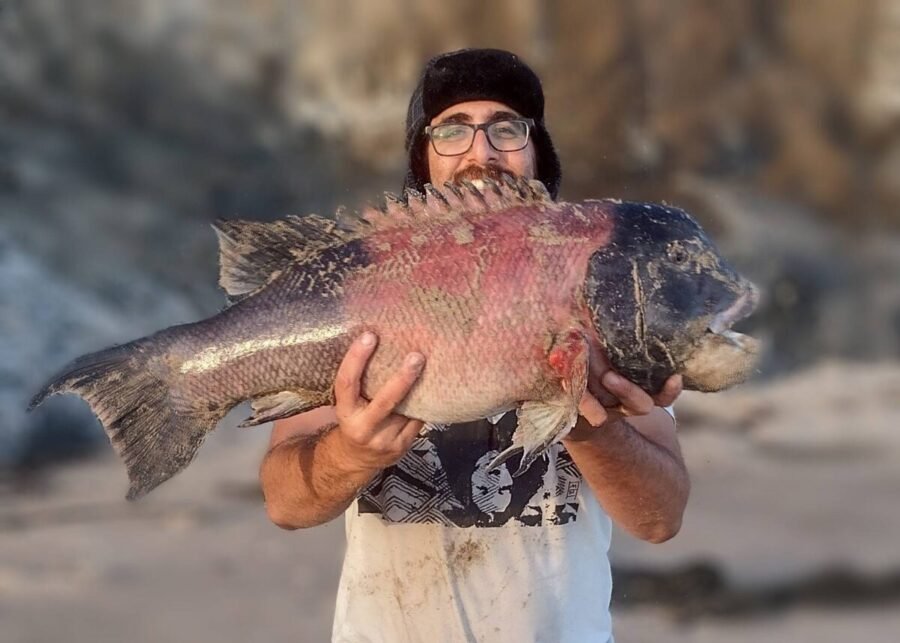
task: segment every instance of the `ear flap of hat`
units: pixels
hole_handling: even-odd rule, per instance
[[[537,161],[536,176],[546,187],[552,199],[557,200],[561,179],[561,164],[551,138],[543,122],[536,122],[532,136],[532,141],[535,148]]]
[[[428,165],[426,150],[426,142],[422,140],[409,151],[409,163],[403,186],[403,191],[413,189],[420,192],[424,191],[425,184],[430,182],[430,173]]]

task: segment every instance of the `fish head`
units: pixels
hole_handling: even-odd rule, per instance
[[[701,228],[687,213],[676,208],[653,204],[606,202],[606,207],[612,214],[613,231],[608,243],[592,254],[585,283],[585,299],[593,324],[613,368],[651,393],[657,393],[670,374],[681,373],[686,390],[719,391],[745,380],[755,369],[759,348],[757,339],[732,331],[732,325],[750,315],[758,303],[759,291],[724,260]]]

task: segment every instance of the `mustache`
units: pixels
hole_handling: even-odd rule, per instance
[[[491,179],[498,182],[502,182],[503,174],[514,174],[507,169],[495,164],[489,164],[485,166],[479,165],[470,165],[457,171],[452,176],[452,182],[457,183],[464,181],[470,181],[474,179]]]

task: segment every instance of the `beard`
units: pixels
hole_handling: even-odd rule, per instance
[[[456,183],[467,181],[490,179],[496,182],[502,183],[504,174],[515,175],[512,171],[495,164],[489,164],[485,166],[479,165],[470,165],[455,172],[452,176],[451,182]]]

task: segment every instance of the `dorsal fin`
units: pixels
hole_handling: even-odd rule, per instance
[[[489,209],[498,209],[502,206],[503,192],[495,180],[489,178],[484,180],[484,186],[482,189],[482,193],[488,205]]]
[[[442,192],[447,200],[451,210],[456,211],[461,211],[464,207],[464,197],[463,193],[457,185],[449,182],[444,184]]]
[[[334,220],[339,228],[355,236],[364,236],[374,228],[368,221],[361,218],[359,214],[352,211],[345,206],[341,205],[335,210]]]
[[[369,203],[356,214],[358,218],[377,229],[381,229],[392,224],[394,219],[387,216],[386,210],[371,203]]]
[[[388,216],[403,219],[411,217],[411,214],[407,202],[397,195],[389,192],[384,194],[385,206],[385,211]]]
[[[310,215],[305,217],[291,216],[271,222],[235,220],[218,220],[212,225],[219,239],[220,261],[220,286],[226,291],[230,303],[237,301],[266,284],[273,275],[291,263],[303,260],[321,249],[342,243],[360,234],[340,228],[336,222],[317,215]]]
[[[385,229],[426,225],[428,221],[443,221],[525,205],[552,205],[553,201],[542,183],[504,174],[502,181],[483,179],[481,189],[468,180],[458,184],[445,184],[441,190],[428,183],[424,194],[412,189],[405,191],[405,199],[390,193],[385,194],[383,208],[370,205],[352,214],[342,207],[338,209],[333,220],[314,215],[302,217],[290,216],[271,222],[232,220],[220,220],[212,224],[220,241],[220,283],[232,304],[266,284],[276,274],[292,263],[302,262],[323,249],[361,238]]]
[[[535,180],[531,180],[527,182],[527,186],[530,191],[530,200],[535,203],[545,203],[549,204],[554,202],[548,191],[546,186],[543,182]]]
[[[445,214],[450,212],[451,208],[448,200],[442,192],[429,183],[425,185],[426,199],[427,205],[430,210]]]
[[[462,185],[464,194],[464,202],[466,210],[475,212],[488,210],[488,204],[484,196],[478,188],[471,181],[462,181]]]
[[[516,180],[515,178],[508,174],[503,174],[503,185],[522,202],[525,202],[530,191],[525,182]]]
[[[408,205],[408,209],[413,218],[424,217],[430,215],[427,202],[425,195],[414,189],[410,188],[405,191],[405,199]]]
[[[545,206],[554,203],[542,182],[504,174],[502,180],[482,179],[483,187],[477,187],[471,180],[458,183],[445,183],[441,189],[427,183],[424,187],[424,194],[414,189],[407,189],[402,197],[385,192],[383,208],[369,205],[354,215],[349,215],[342,209],[336,217],[342,227],[363,236],[376,231],[401,227],[424,225],[429,221],[440,221],[525,205]],[[354,219],[366,225],[368,229],[359,229]]]

